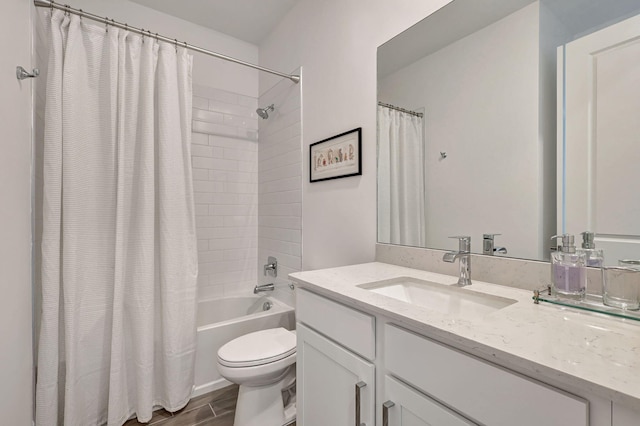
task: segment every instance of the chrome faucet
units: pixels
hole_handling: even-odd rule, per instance
[[[495,237],[502,234],[483,234],[483,255],[489,255],[493,256],[494,253],[501,254],[507,254],[507,250],[506,247],[495,247],[494,244]]]
[[[275,287],[273,283],[267,283],[269,284],[257,285],[255,286],[253,291],[255,295],[262,292],[273,291]]]
[[[472,284],[471,279],[471,269],[470,246],[471,236],[458,236],[449,238],[457,238],[459,241],[459,250],[445,253],[442,260],[449,263],[453,263],[457,259],[459,260],[460,268],[460,273],[457,285],[460,286],[467,286]]]
[[[277,265],[278,263],[276,258],[272,256],[268,256],[268,263],[263,266],[263,275],[265,276],[269,275],[273,277],[277,277]]]

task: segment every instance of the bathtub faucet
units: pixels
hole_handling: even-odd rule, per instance
[[[254,288],[254,294],[257,294],[261,292],[273,291],[274,289],[274,284],[272,283],[268,283],[270,284],[256,285]]]
[[[277,277],[277,265],[278,263],[276,258],[272,256],[268,256],[268,263],[264,265],[263,270],[264,276],[265,276],[269,275],[273,277]]]

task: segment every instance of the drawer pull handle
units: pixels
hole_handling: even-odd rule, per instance
[[[382,426],[389,426],[389,409],[396,405],[395,404],[395,403],[389,400],[383,403],[383,422]]]
[[[360,422],[361,416],[361,389],[366,386],[366,382],[361,381],[355,384],[355,426],[366,426]]]

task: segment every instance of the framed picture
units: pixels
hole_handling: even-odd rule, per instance
[[[360,127],[323,140],[310,145],[310,182],[314,182],[351,176],[361,175],[361,127]]]

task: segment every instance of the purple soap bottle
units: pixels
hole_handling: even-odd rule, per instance
[[[551,253],[551,282],[552,292],[559,297],[562,297],[581,300],[585,297],[586,283],[586,273],[585,264],[586,258],[584,252],[576,252],[574,235],[564,234],[560,236],[553,236],[552,239],[561,238],[561,244],[556,251]]]

